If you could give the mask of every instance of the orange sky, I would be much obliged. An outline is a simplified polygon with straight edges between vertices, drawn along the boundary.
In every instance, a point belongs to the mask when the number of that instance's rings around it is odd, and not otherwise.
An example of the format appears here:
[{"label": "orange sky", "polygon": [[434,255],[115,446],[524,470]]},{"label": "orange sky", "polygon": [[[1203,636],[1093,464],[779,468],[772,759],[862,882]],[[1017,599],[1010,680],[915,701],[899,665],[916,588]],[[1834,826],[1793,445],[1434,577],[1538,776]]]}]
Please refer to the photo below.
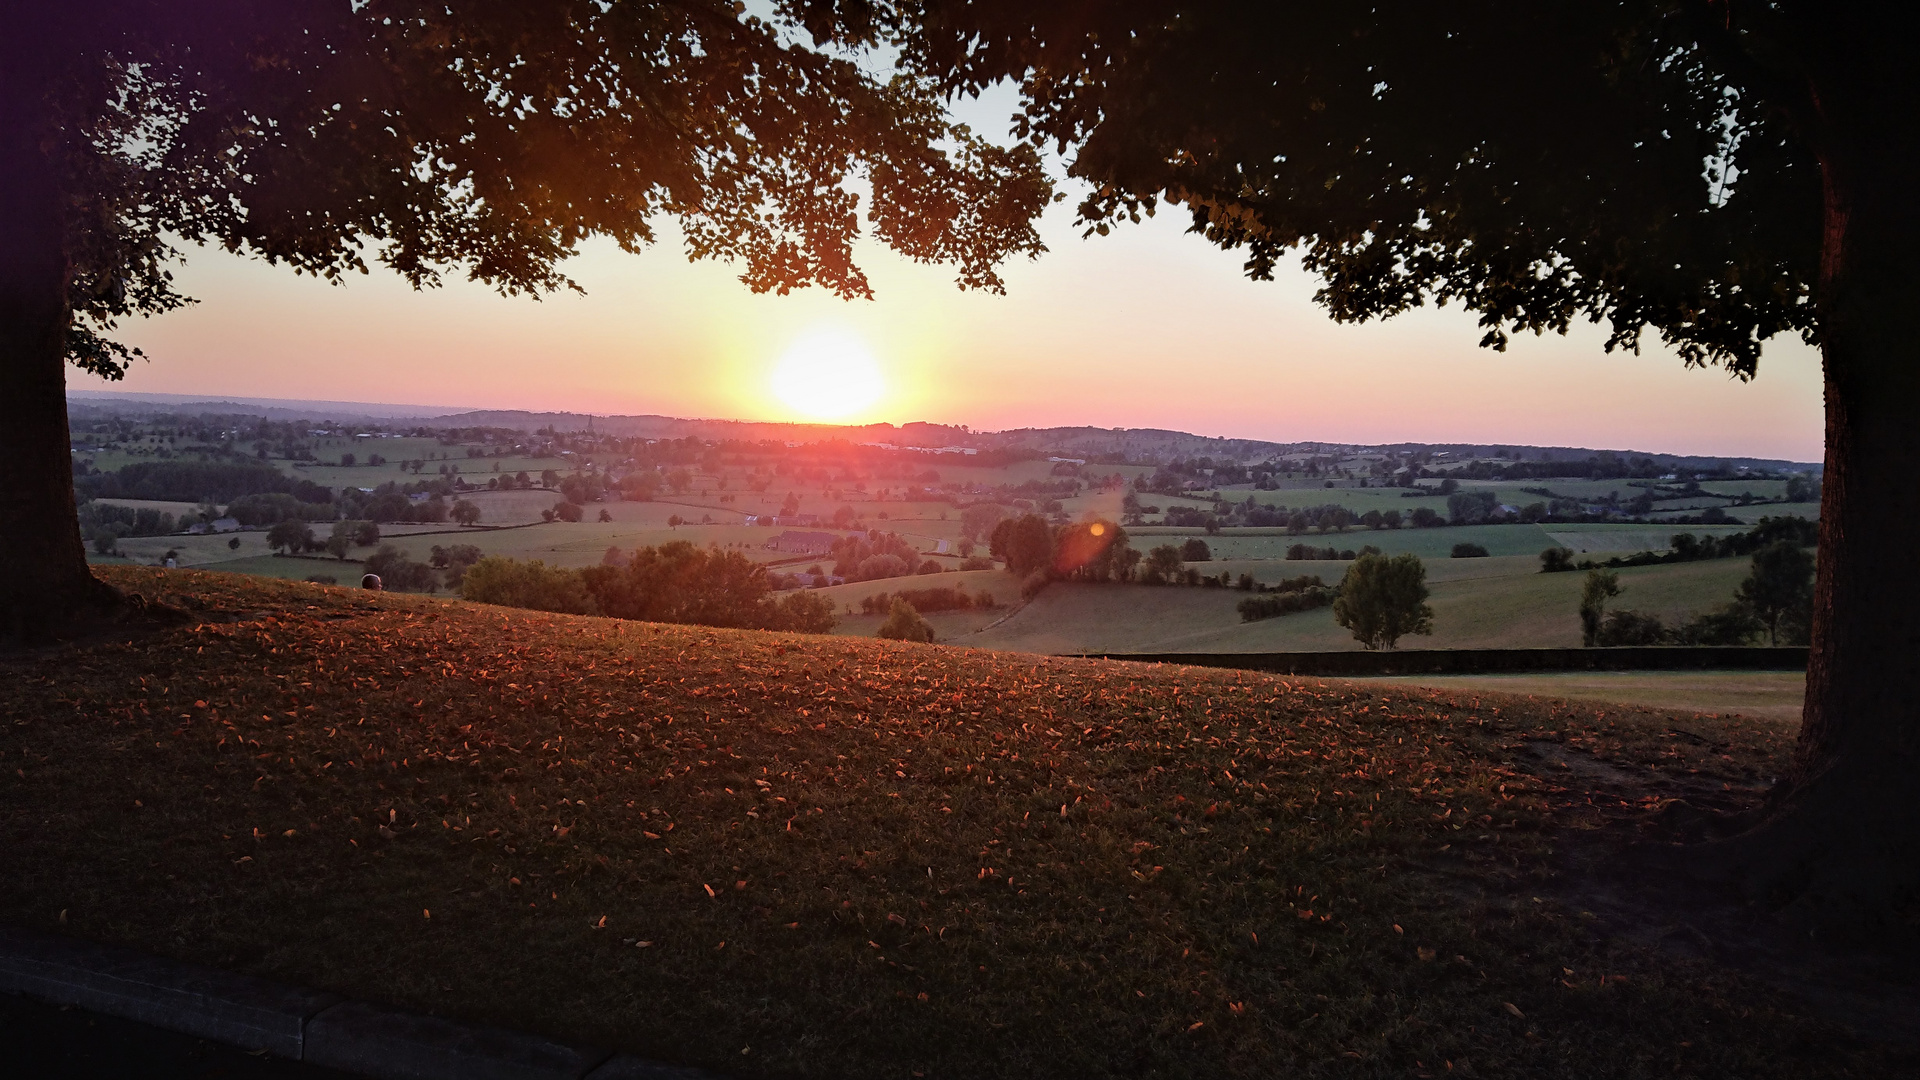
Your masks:
[{"label": "orange sky", "polygon": [[1423,311],[1373,325],[1337,326],[1310,302],[1314,280],[1289,269],[1271,284],[1245,281],[1237,258],[1184,233],[1176,214],[1083,241],[1071,224],[1071,195],[1044,223],[1050,254],[1010,268],[1006,297],[959,293],[944,269],[915,266],[870,246],[864,257],[879,298],[845,303],[817,290],[785,297],[752,296],[724,264],[689,264],[671,239],[639,257],[595,245],[568,266],[589,295],[510,300],[461,282],[421,294],[381,272],[338,287],[215,252],[195,252],[178,279],[200,305],[122,330],[151,356],[114,387],[75,373],[74,388],[758,419],[799,419],[768,390],[771,369],[794,340],[826,330],[864,340],[888,385],[873,405],[845,420],[940,421],[987,429],[1060,424],[1177,428],[1205,434],[1288,440],[1505,442],[1820,460],[1822,427],[1817,354],[1798,342],[1773,344],[1754,384],[1737,384],[1718,369],[1688,371],[1656,347],[1639,357],[1602,354],[1597,331],[1518,341],[1503,355],[1475,347],[1481,331],[1459,310]]}]

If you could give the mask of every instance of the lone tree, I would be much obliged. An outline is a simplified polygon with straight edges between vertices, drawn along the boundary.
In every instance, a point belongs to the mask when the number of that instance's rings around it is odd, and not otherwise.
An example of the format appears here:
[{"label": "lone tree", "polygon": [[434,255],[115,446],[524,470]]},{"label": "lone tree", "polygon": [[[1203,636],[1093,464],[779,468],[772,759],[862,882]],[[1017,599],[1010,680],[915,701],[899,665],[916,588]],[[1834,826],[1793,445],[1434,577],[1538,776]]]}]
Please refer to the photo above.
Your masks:
[{"label": "lone tree", "polygon": [[[1042,250],[1031,223],[1051,193],[1030,147],[999,148],[950,123],[924,78],[877,79],[842,51],[793,45],[786,15],[766,22],[718,1],[665,4],[617,0],[254,3],[250,0],[78,0],[9,7],[0,39],[0,481],[0,544],[16,562],[0,588],[0,635],[48,633],[47,611],[85,619],[119,612],[123,598],[89,574],[73,514],[63,367],[117,379],[136,354],[109,337],[117,320],[185,305],[167,275],[177,241],[219,246],[338,281],[377,259],[422,288],[455,271],[511,294],[574,288],[559,264],[595,234],[635,251],[653,242],[658,221],[677,219],[692,256],[735,260],[752,290],[781,292],[815,283],[852,298],[870,291],[851,255],[863,211],[878,238],[915,260],[956,264],[962,286],[998,289],[997,264],[1011,255]],[[809,20],[820,45],[871,44],[878,26],[863,16]],[[862,177],[872,193],[864,206],[844,181]]]},{"label": "lone tree", "polygon": [[1920,167],[1920,75],[1900,5],[1880,0],[1625,0],[1553,4],[1179,0],[1163,3],[1035,4],[1009,0],[927,0],[874,7],[900,22],[906,65],[961,93],[1011,78],[1021,89],[1020,132],[1067,152],[1071,174],[1089,185],[1079,215],[1097,233],[1171,203],[1212,243],[1243,253],[1248,274],[1263,279],[1290,253],[1325,281],[1317,299],[1340,321],[1384,317],[1428,302],[1457,302],[1480,314],[1487,346],[1501,348],[1512,331],[1564,331],[1576,317],[1607,324],[1609,349],[1636,349],[1649,331],[1689,365],[1720,363],[1742,380],[1756,375],[1764,341],[1793,334],[1819,346],[1824,363],[1827,445],[1807,696],[1797,754],[1759,824],[1691,859],[1815,924],[1872,934],[1920,890],[1920,806],[1907,789],[1920,764],[1919,561],[1911,558],[1903,475],[1920,455],[1920,342],[1910,322],[1920,284],[1920,202],[1911,195]]},{"label": "lone tree", "polygon": [[1605,619],[1607,602],[1620,595],[1622,589],[1615,571],[1597,568],[1588,571],[1583,580],[1579,611],[1584,647],[1597,647],[1600,643],[1600,633]]},{"label": "lone tree", "polygon": [[1811,609],[1816,568],[1814,558],[1794,540],[1784,539],[1764,547],[1752,556],[1751,573],[1736,590],[1736,602],[1749,610],[1766,628],[1770,644],[1778,645],[1784,629],[1791,643],[1803,643],[1805,613]]},{"label": "lone tree", "polygon": [[1433,611],[1426,603],[1425,566],[1419,557],[1410,553],[1391,557],[1369,551],[1356,558],[1344,574],[1331,609],[1338,624],[1351,630],[1355,638],[1368,650],[1396,647],[1398,639],[1406,634],[1431,635]]}]

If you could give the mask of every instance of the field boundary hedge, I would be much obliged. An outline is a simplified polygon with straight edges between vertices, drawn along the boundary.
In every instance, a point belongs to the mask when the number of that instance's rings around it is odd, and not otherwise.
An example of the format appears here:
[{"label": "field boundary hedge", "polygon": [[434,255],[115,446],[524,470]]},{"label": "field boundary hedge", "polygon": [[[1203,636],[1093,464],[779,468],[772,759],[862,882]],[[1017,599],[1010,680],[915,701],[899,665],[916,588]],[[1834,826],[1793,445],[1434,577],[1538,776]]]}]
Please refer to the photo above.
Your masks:
[{"label": "field boundary hedge", "polygon": [[1366,676],[1534,672],[1708,670],[1805,671],[1809,651],[1807,647],[1686,647],[1549,648],[1545,649],[1485,649],[1255,653],[1102,653],[1072,654],[1080,657],[1150,663],[1170,663],[1313,676]]}]

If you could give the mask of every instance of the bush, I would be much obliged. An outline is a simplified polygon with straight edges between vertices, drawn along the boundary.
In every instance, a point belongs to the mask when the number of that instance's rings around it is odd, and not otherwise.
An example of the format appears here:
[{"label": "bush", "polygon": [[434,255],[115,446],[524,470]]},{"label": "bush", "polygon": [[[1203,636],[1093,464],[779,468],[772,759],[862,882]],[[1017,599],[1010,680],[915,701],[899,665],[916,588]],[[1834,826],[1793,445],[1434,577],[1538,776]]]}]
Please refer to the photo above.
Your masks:
[{"label": "bush", "polygon": [[979,556],[973,556],[964,559],[959,565],[959,569],[964,571],[979,570],[993,570],[996,565],[992,558]]},{"label": "bush", "polygon": [[937,574],[943,572],[943,567],[937,560],[931,559],[927,559],[921,563],[916,571],[918,575],[922,575]]},{"label": "bush", "polygon": [[1543,550],[1540,555],[1541,573],[1570,572],[1576,569],[1572,551],[1566,548],[1555,546]]},{"label": "bush", "polygon": [[1184,542],[1181,548],[1181,557],[1184,562],[1198,562],[1211,561],[1212,556],[1208,543],[1198,538],[1190,538]]},{"label": "bush", "polygon": [[1243,622],[1250,622],[1328,606],[1333,603],[1335,595],[1333,590],[1322,587],[1313,587],[1305,590],[1273,593],[1246,597],[1236,606]]},{"label": "bush", "polygon": [[568,522],[578,522],[582,519],[583,509],[578,503],[563,500],[553,507],[554,514],[557,519]]},{"label": "bush", "polygon": [[1451,558],[1478,558],[1489,557],[1489,551],[1482,545],[1471,543],[1460,543],[1454,545],[1451,550]]},{"label": "bush", "polygon": [[879,629],[876,636],[886,639],[931,643],[934,638],[934,629],[911,604],[900,598],[894,598],[888,617]]},{"label": "bush", "polygon": [[1021,595],[1023,600],[1031,600],[1046,588],[1051,581],[1051,577],[1045,569],[1032,571],[1022,582]]}]

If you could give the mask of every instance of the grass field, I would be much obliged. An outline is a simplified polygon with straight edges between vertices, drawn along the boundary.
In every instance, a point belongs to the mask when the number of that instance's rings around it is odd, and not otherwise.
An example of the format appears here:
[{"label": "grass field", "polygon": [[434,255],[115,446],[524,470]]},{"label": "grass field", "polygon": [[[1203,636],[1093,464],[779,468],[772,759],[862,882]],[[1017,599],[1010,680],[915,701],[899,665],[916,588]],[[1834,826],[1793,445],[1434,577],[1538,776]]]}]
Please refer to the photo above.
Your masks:
[{"label": "grass field", "polygon": [[[999,626],[953,642],[977,647],[1053,653],[1326,651],[1360,648],[1348,631],[1338,626],[1328,608],[1242,624],[1235,607],[1246,594],[1235,590],[1057,583]],[[1510,557],[1428,561],[1429,602],[1435,613],[1433,635],[1402,638],[1401,649],[1575,647],[1581,643],[1577,611],[1584,574],[1540,574],[1534,558]],[[1725,604],[1751,568],[1747,559],[1725,559],[1620,570],[1623,593],[1613,604],[1677,621]],[[1335,585],[1349,564],[1342,562],[1225,563],[1202,564],[1211,573],[1216,566],[1236,574],[1245,569],[1263,581],[1313,573]]]},{"label": "grass field", "polygon": [[[1671,797],[1751,803],[1791,745],[1774,726],[1691,715],[1676,740],[1672,714],[1574,708],[1431,690],[574,618],[219,575],[121,570],[112,579],[196,613],[176,629],[0,662],[0,918],[417,1009],[618,1047],[743,1078],[1252,1077],[1825,1077],[1891,1075],[1903,1059],[1812,1018],[1809,1006],[1709,958],[1661,949],[1658,929],[1566,890],[1554,853],[1641,820]],[[1602,767],[1556,773],[1531,751],[1539,745]]]},{"label": "grass field", "polygon": [[1365,680],[1370,683],[1416,685],[1458,692],[1489,692],[1590,703],[1752,717],[1776,724],[1784,736],[1798,732],[1805,689],[1805,673],[1752,671],[1689,671],[1685,672],[1598,672],[1444,676],[1410,676]]}]

